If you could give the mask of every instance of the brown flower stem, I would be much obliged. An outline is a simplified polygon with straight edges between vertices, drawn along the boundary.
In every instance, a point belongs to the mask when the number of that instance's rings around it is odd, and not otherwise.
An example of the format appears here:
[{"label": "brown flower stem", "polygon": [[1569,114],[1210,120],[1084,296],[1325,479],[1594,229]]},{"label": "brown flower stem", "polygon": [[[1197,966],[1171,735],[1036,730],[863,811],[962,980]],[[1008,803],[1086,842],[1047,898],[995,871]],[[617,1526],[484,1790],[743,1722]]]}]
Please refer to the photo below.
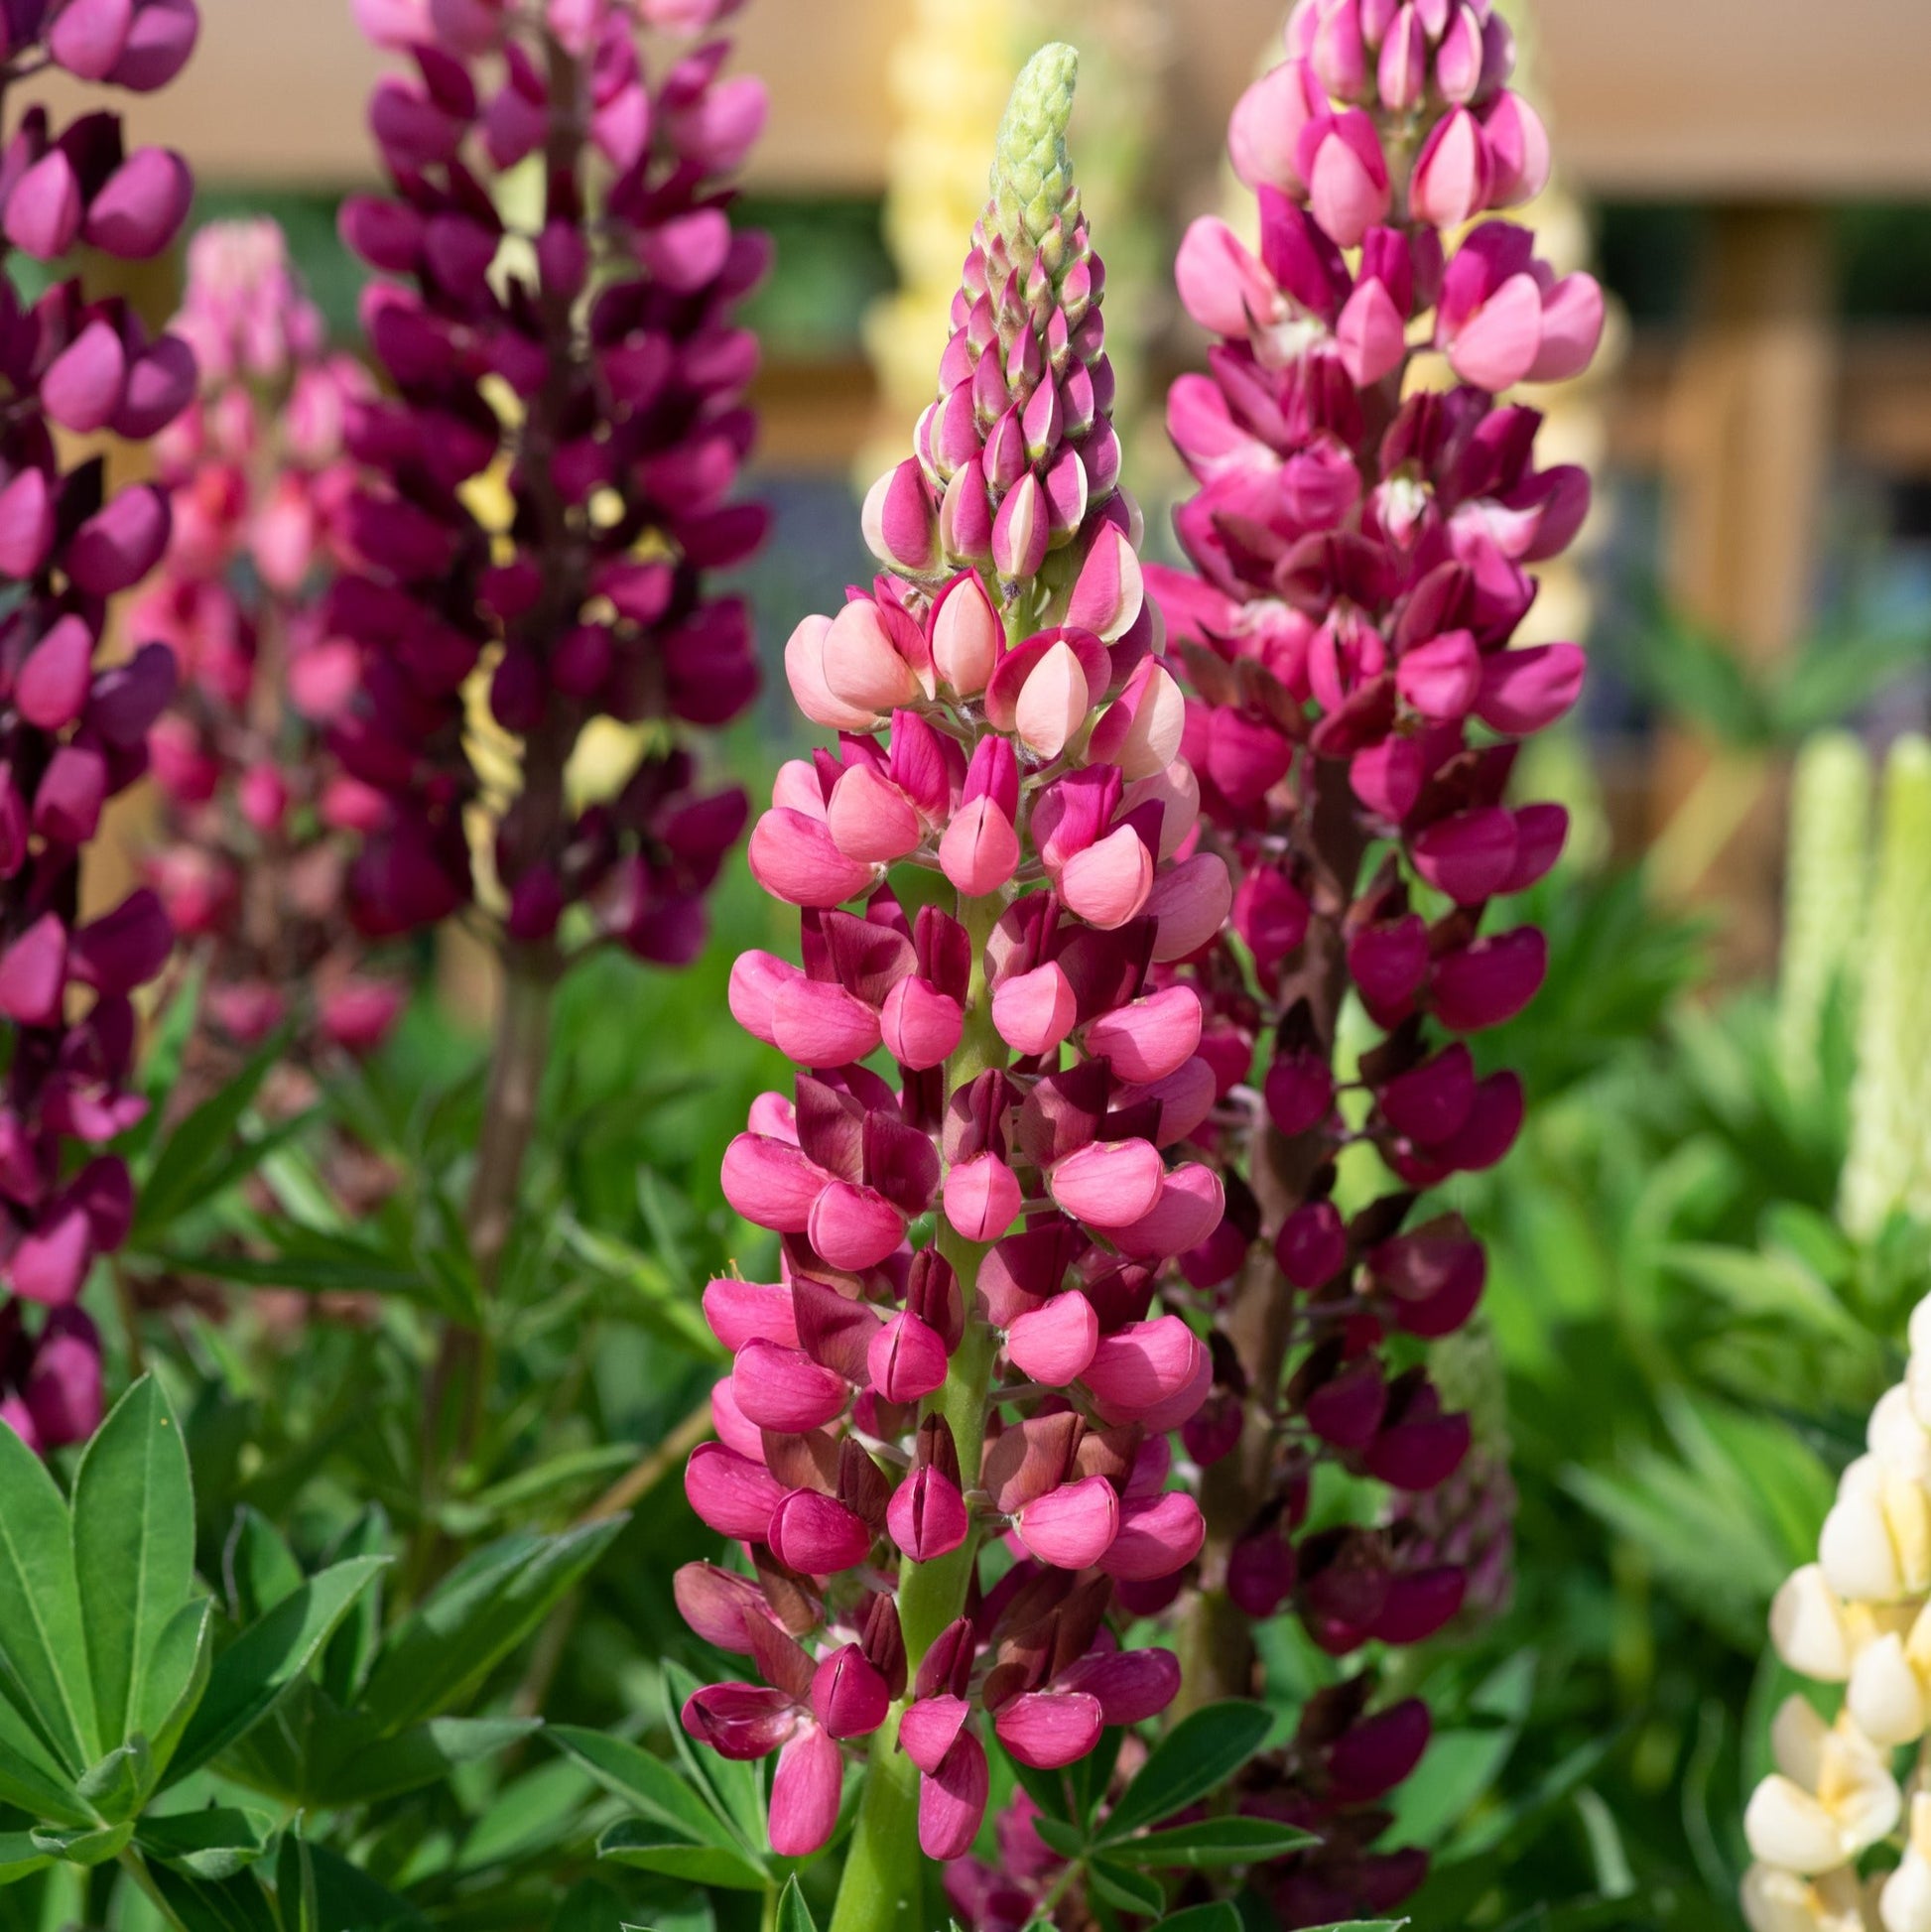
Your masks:
[{"label": "brown flower stem", "polygon": [[713,1433],[710,1399],[708,1393],[687,1417],[579,1516],[577,1527],[622,1514],[631,1508],[688,1459],[691,1453]]}]

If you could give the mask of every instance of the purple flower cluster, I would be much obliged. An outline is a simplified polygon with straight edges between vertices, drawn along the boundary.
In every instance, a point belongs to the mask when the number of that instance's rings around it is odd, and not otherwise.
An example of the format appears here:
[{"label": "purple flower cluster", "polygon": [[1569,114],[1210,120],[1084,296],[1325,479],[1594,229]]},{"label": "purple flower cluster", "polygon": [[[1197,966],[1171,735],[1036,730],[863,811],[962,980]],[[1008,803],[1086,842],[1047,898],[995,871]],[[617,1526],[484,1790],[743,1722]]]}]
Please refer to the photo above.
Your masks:
[{"label": "purple flower cluster", "polygon": [[[1580,646],[1512,642],[1537,592],[1532,570],[1575,538],[1591,498],[1584,471],[1536,464],[1537,411],[1498,392],[1580,373],[1602,332],[1603,296],[1588,275],[1555,276],[1524,226],[1488,217],[1533,197],[1548,175],[1547,141],[1532,109],[1508,88],[1514,43],[1487,0],[1302,0],[1287,29],[1288,60],[1248,90],[1231,118],[1233,165],[1260,201],[1257,258],[1217,219],[1194,224],[1177,263],[1183,303],[1215,337],[1208,373],[1174,385],[1169,428],[1199,486],[1176,520],[1197,576],[1149,572],[1186,655],[1192,688],[1184,749],[1200,780],[1202,815],[1237,881],[1228,942],[1190,971],[1209,1012],[1203,1044],[1216,1063],[1229,1217],[1181,1271],[1217,1314],[1217,1386],[1191,1436],[1210,1525],[1194,1636],[1203,1671],[1219,1688],[1246,1691],[1253,1652],[1241,1624],[1292,1605],[1316,1642],[1334,1655],[1430,1636],[1462,1608],[1468,1577],[1411,1507],[1375,1523],[1307,1525],[1311,1478],[1325,1464],[1414,1497],[1454,1477],[1471,1443],[1467,1417],[1447,1413],[1415,1346],[1464,1324],[1482,1292],[1484,1253],[1458,1217],[1411,1213],[1430,1188],[1500,1160],[1520,1127],[1524,1095],[1513,1072],[1479,1073],[1468,1039],[1518,1014],[1541,985],[1546,943],[1533,927],[1483,933],[1489,903],[1530,886],[1557,860],[1568,825],[1559,805],[1509,801],[1518,743],[1570,708],[1584,676]],[[1263,1801],[1325,1842],[1275,1874],[1275,1903],[1288,1925],[1380,1913],[1420,1876],[1419,1856],[1370,1850],[1386,1816],[1373,1802],[1414,1763],[1428,1736],[1419,1704],[1374,1715],[1356,1689],[1328,1715],[1400,1743],[1371,1780],[1334,1777],[1290,1753]],[[1347,1215],[1337,1204],[1338,1163],[1349,1149],[1386,1183],[1380,1197]],[[1339,1060],[1338,1022],[1352,999],[1374,1029],[1356,1069]]]},{"label": "purple flower cluster", "polygon": [[[1179,1155],[1213,1101],[1194,988],[1151,989],[1150,974],[1209,944],[1225,918],[1230,888],[1220,858],[1192,852],[1194,783],[1177,756],[1184,715],[1135,550],[1139,514],[1119,486],[1100,297],[1103,284],[1065,152],[1076,61],[1064,47],[1045,49],[1022,73],[1001,134],[993,196],[972,239],[934,403],[909,457],[870,493],[863,525],[888,572],[793,633],[786,668],[800,708],[838,742],[783,769],[748,848],[759,882],[802,912],[802,967],[753,952],[738,961],[730,995],[739,1022],[799,1064],[793,1095],[765,1094],[723,1161],[724,1194],[746,1219],[782,1236],[782,1280],[712,1282],[706,1313],[735,1363],[712,1397],[719,1440],[691,1457],[686,1491],[703,1520],[743,1546],[754,1577],[700,1564],[679,1574],[679,1605],[701,1635],[751,1660],[764,1682],[708,1686],[686,1704],[685,1727],[729,1757],[777,1756],[770,1839],[787,1856],[815,1852],[835,1829],[844,1744],[874,1739],[871,1777],[906,1797],[860,1826],[856,1868],[923,1852],[952,1862],[972,1844],[989,1797],[988,1739],[1031,1767],[1064,1767],[1093,1750],[1103,1729],[1155,1716],[1180,1687],[1173,1652],[1121,1643],[1137,1594],[1186,1568],[1204,1534],[1198,1504],[1170,1481],[1170,1433],[1200,1407],[1212,1364],[1187,1321],[1154,1306],[1162,1264],[1208,1239],[1223,1215],[1218,1176]],[[922,867],[941,900],[908,911],[887,873]],[[981,1575],[980,1554],[1003,1544],[1011,1562]],[[863,1064],[884,1048],[896,1080]]]},{"label": "purple flower cluster", "polygon": [[[349,408],[347,449],[376,479],[347,505],[346,533],[360,566],[338,580],[327,602],[327,630],[360,648],[360,695],[330,728],[333,753],[367,792],[367,842],[350,879],[354,915],[367,933],[394,933],[444,919],[476,896],[464,815],[484,790],[465,749],[465,687],[481,675],[494,721],[523,744],[517,796],[489,801],[504,927],[513,946],[549,950],[566,907],[588,903],[600,931],[649,961],[686,964],[704,943],[704,895],[748,816],[741,793],[701,794],[691,756],[661,732],[618,797],[578,811],[568,800],[564,770],[588,719],[718,727],[746,708],[758,679],[746,604],[712,592],[708,575],[749,557],[766,533],[765,510],[729,499],[755,426],[743,399],[758,347],[731,315],[768,263],[765,238],[732,230],[726,181],[760,132],[766,105],[760,82],[720,75],[727,44],[711,40],[648,74],[638,29],[704,30],[731,9],[725,0],[360,0],[365,29],[413,64],[379,83],[369,117],[394,192],[344,206],[345,239],[389,280],[367,291],[363,322],[394,396]],[[541,164],[541,209],[519,228],[502,178],[531,160]],[[491,476],[508,489],[508,528],[491,532],[474,511],[474,484]]]},{"label": "purple flower cluster", "polygon": [[173,498],[174,532],[164,566],[132,607],[136,634],[161,639],[177,653],[184,688],[149,739],[156,778],[167,800],[169,843],[149,860],[150,875],[181,938],[201,943],[209,959],[202,1008],[229,1044],[252,1048],[284,1022],[297,996],[313,1005],[301,1047],[369,1051],[385,1037],[406,996],[402,982],[361,969],[361,949],[342,929],[350,835],[381,802],[325,760],[321,734],[354,695],[360,666],[355,647],[322,627],[325,582],[348,561],[343,526],[359,478],[342,451],[346,415],[375,394],[359,362],[327,351],[323,322],[293,271],[281,229],[266,219],[206,226],[192,243],[185,305],[172,327],[193,350],[201,372],[199,397],[156,442],[158,476]]},{"label": "purple flower cluster", "polygon": [[[131,995],[161,972],[174,939],[159,898],[143,889],[96,918],[81,917],[82,859],[107,802],[147,770],[147,733],[174,690],[173,654],[152,643],[121,664],[96,662],[110,599],[139,582],[162,557],[171,531],[166,491],[145,482],[109,494],[104,456],[91,453],[64,471],[56,435],[149,440],[193,400],[196,373],[191,348],[174,335],[151,336],[122,300],[88,301],[77,279],[59,282],[31,307],[0,277],[0,378],[7,390],[0,444],[0,575],[8,585],[0,637],[0,1009],[11,1038],[0,1107],[0,1285],[13,1297],[0,1311],[0,1418],[44,1450],[88,1435],[100,1415],[98,1344],[75,1303],[95,1255],[119,1247],[132,1222],[133,1192],[125,1162],[98,1150],[143,1116],[147,1102],[127,1089],[137,1030]],[[192,183],[180,157],[156,148],[125,150],[118,116],[92,110],[59,131],[36,104],[7,133],[0,159],[0,233],[7,251],[52,264],[82,242],[125,260],[151,257],[170,244],[187,214]],[[145,91],[165,85],[190,58],[199,24],[193,0],[13,0],[0,23],[0,81],[57,65],[78,79]],[[24,1304],[50,1311],[36,1325]]]}]

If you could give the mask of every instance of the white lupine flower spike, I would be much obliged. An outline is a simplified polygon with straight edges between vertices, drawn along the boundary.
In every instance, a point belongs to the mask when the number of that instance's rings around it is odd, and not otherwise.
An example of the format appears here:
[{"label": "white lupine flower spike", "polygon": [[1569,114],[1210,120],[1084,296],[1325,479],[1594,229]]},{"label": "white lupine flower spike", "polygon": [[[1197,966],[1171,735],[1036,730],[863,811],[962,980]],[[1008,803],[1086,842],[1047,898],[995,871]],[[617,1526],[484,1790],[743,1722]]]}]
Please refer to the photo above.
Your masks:
[{"label": "white lupine flower spike", "polygon": [[[1790,1669],[1818,1684],[1844,1686],[1834,1722],[1802,1695],[1788,1698],[1772,1723],[1775,1771],[1758,1785],[1745,1808],[1744,1832],[1754,1862],[1741,1884],[1741,1906],[1751,1932],[1931,1932],[1931,1296],[1911,1314],[1906,1377],[1875,1404],[1867,1433],[1867,1452],[1847,1467],[1819,1537],[1817,1561],[1798,1568],[1775,1594],[1768,1620],[1774,1652]],[[1857,1868],[1865,1854],[1885,1845],[1899,1857],[1892,1870],[1882,1850],[1872,1859],[1878,1873],[1865,1880]],[[1916,1745],[1918,1758],[1900,1789],[1895,1752]]]}]

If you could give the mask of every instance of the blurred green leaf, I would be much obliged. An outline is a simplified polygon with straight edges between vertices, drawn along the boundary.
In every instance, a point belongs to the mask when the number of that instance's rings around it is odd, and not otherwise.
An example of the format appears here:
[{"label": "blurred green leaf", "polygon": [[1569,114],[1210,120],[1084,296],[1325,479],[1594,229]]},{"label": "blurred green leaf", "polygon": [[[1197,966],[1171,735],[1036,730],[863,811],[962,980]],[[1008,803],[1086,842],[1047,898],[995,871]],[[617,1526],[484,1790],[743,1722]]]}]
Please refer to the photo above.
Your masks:
[{"label": "blurred green leaf", "polygon": [[142,1819],[136,1829],[134,1844],[146,1855],[208,1880],[222,1880],[265,1856],[272,1822],[262,1813],[234,1808],[210,1807],[201,1810]]},{"label": "blurred green leaf", "polygon": [[1106,1857],[1131,1866],[1208,1869],[1256,1863],[1278,1858],[1320,1842],[1314,1834],[1264,1819],[1235,1817],[1206,1820],[1123,1841],[1108,1840]]},{"label": "blurred green leaf", "polygon": [[388,1560],[360,1557],[325,1569],[245,1630],[213,1663],[206,1690],[189,1725],[170,1772],[171,1781],[211,1760],[259,1723],[304,1677],[325,1641],[358,1597],[372,1585]]},{"label": "blurred green leaf", "polygon": [[183,1119],[166,1138],[139,1184],[130,1242],[137,1250],[149,1247],[183,1213],[207,1198],[216,1183],[217,1170],[225,1168],[237,1180],[232,1164],[232,1144],[241,1120],[253,1103],[267,1075],[286,1055],[294,1030],[291,1024],[280,1029],[244,1064],[243,1068]]},{"label": "blurred green leaf", "polygon": [[553,1537],[512,1536],[472,1554],[386,1636],[369,1675],[365,1707],[390,1734],[446,1710],[500,1662],[591,1569],[621,1527],[622,1519],[596,1523]]},{"label": "blurred green leaf", "polygon": [[550,1727],[545,1736],[584,1768],[605,1789],[655,1823],[689,1838],[739,1852],[748,1850],[733,1826],[721,1817],[664,1762],[627,1740],[575,1727]]},{"label": "blurred green leaf", "polygon": [[358,1720],[318,1721],[311,1728],[305,1797],[315,1806],[325,1809],[378,1803],[448,1778],[457,1767],[487,1759],[528,1738],[541,1728],[534,1718],[437,1718],[396,1735],[384,1738],[375,1724]]},{"label": "blurred green leaf", "polygon": [[768,1873],[741,1853],[683,1837],[667,1827],[646,1821],[622,1821],[607,1829],[597,1841],[598,1857],[701,1884],[734,1890],[764,1892],[770,1883]]},{"label": "blurred green leaf", "polygon": [[210,1878],[161,1863],[150,1863],[148,1869],[156,1890],[185,1932],[281,1932],[273,1906],[254,1873],[245,1870],[224,1878]]}]

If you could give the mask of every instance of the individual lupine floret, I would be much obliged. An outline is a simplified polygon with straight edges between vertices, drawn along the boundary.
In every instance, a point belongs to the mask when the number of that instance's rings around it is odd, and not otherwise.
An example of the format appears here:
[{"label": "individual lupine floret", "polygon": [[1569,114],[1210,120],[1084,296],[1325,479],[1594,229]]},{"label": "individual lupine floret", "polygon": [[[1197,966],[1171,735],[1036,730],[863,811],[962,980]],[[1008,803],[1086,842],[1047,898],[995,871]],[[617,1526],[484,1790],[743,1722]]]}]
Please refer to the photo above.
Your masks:
[{"label": "individual lupine floret", "polygon": [[[465,814],[486,804],[491,902],[512,952],[544,956],[570,906],[588,905],[597,930],[647,961],[684,966],[703,948],[706,896],[747,816],[742,794],[701,792],[689,753],[657,740],[613,798],[579,808],[564,785],[571,752],[591,718],[709,729],[741,713],[758,685],[747,606],[711,580],[762,543],[766,512],[730,496],[756,428],[743,399],[758,347],[733,315],[769,261],[766,238],[732,228],[728,180],[761,130],[766,104],[760,82],[721,74],[728,44],[709,40],[647,73],[638,42],[641,26],[688,36],[721,18],[729,6],[631,0],[589,7],[524,1],[456,10],[400,0],[365,0],[364,29],[414,64],[378,84],[369,117],[393,192],[346,202],[342,230],[352,249],[388,277],[367,292],[363,323],[395,398],[350,412],[349,449],[376,478],[349,508],[349,535],[362,564],[330,599],[331,628],[361,649],[361,693],[332,731],[332,748],[369,803],[366,846],[351,882],[359,922],[374,934],[434,924],[476,893]],[[515,797],[490,797],[465,748],[465,688],[480,675],[494,722],[522,744]],[[541,157],[545,198],[535,222],[519,228],[494,193],[506,175]],[[476,484],[499,475],[511,503],[507,530],[488,531],[473,510]]]},{"label": "individual lupine floret", "polygon": [[209,224],[193,241],[184,307],[173,326],[193,348],[201,374],[200,396],[157,441],[158,475],[171,494],[175,528],[164,566],[133,606],[134,629],[169,645],[181,666],[182,692],[149,738],[156,778],[167,802],[168,843],[148,860],[148,873],[180,934],[207,958],[202,1010],[231,1048],[252,1049],[284,1023],[296,1001],[310,1001],[297,1051],[304,1059],[326,1047],[364,1054],[383,1040],[406,996],[400,980],[371,971],[341,926],[348,842],[368,804],[362,789],[327,767],[321,734],[354,689],[353,647],[323,631],[322,601],[328,578],[347,561],[342,524],[358,479],[341,447],[348,411],[373,399],[373,385],[354,358],[328,354],[322,319],[296,279],[280,228],[263,220]]},{"label": "individual lupine floret", "polygon": [[[162,644],[145,643],[124,663],[96,661],[111,599],[136,585],[162,557],[171,531],[166,492],[146,481],[107,495],[104,457],[95,451],[66,468],[55,433],[145,441],[164,429],[193,397],[196,370],[190,346],[171,333],[152,338],[122,299],[88,300],[78,280],[60,281],[30,305],[15,275],[0,290],[0,370],[10,399],[0,443],[0,576],[8,586],[0,646],[0,1010],[10,1037],[0,1107],[0,1287],[12,1298],[0,1312],[0,1416],[43,1451],[89,1434],[100,1413],[98,1338],[75,1304],[94,1259],[125,1241],[135,1208],[129,1167],[106,1146],[144,1117],[148,1102],[129,1087],[138,1029],[132,996],[162,971],[174,940],[162,903],[144,888],[95,918],[81,919],[83,862],[107,803],[147,771],[147,733],[174,691],[174,658]],[[45,107],[31,105],[8,131],[0,167],[0,232],[7,250],[51,265],[82,242],[122,259],[148,259],[170,244],[188,212],[191,181],[181,157],[155,147],[126,151],[118,114],[91,111],[57,132]],[[2,64],[12,82],[52,64],[83,79],[147,92],[168,82],[191,55],[199,19],[192,0],[145,0],[145,4],[12,8]],[[30,1338],[23,1317],[28,1302],[48,1311]]]},{"label": "individual lupine floret", "polygon": [[[696,1628],[740,1652],[775,1618],[806,1647],[747,1709],[780,1713],[758,1734],[815,1762],[816,1801],[795,1814],[830,1832],[837,1769],[803,1685],[852,1641],[852,1605],[893,1606],[905,1652],[885,1710],[863,1707],[874,1754],[850,1871],[898,1870],[913,1847],[956,1860],[976,1833],[989,1790],[988,1742],[1042,1767],[1082,1757],[1107,1723],[1138,1723],[1171,1701],[1180,1673],[1169,1652],[1120,1653],[1112,1607],[1189,1564],[1204,1535],[1198,1504],[1172,1483],[1169,1433],[1196,1413],[1213,1378],[1208,1350],[1188,1322],[1155,1305],[1161,1265],[1207,1239],[1223,1218],[1219,1177],[1175,1152],[1214,1104],[1197,992],[1155,978],[1215,937],[1230,899],[1223,865],[1191,849],[1198,791],[1179,754],[1184,712],[1134,548],[1139,517],[1119,488],[1094,257],[1064,156],[1074,57],[1049,48],[1022,74],[1009,107],[935,404],[910,458],[872,492],[865,525],[889,571],[793,634],[785,666],[799,708],[838,741],[783,768],[748,848],[760,884],[800,910],[800,965],[753,952],[732,971],[732,1013],[800,1067],[791,1095],[765,1094],[723,1162],[726,1199],[782,1241],[778,1283],[713,1282],[706,1314],[735,1362],[712,1396],[719,1440],[692,1456],[686,1489],[703,1520],[747,1548],[756,1579],[689,1571],[682,1592]],[[1013,1560],[995,1586],[980,1586],[978,1551],[1003,1538]],[[939,899],[907,912],[905,867],[931,874]],[[703,1691],[685,1721],[702,1738],[715,1723]]]},{"label": "individual lupine floret", "polygon": [[[1177,977],[1198,987],[1217,1088],[1205,1143],[1223,1171],[1228,1217],[1178,1272],[1223,1324],[1208,1417],[1193,1433],[1210,1527],[1187,1638],[1192,1698],[1251,1692],[1250,1619],[1293,1604],[1316,1641],[1336,1654],[1433,1635],[1466,1602],[1467,1575],[1406,1502],[1379,1525],[1306,1524],[1314,1467],[1329,1462],[1418,1499],[1454,1478],[1470,1448],[1468,1418],[1448,1412],[1425,1368],[1384,1368],[1381,1344],[1394,1333],[1438,1339],[1468,1320],[1483,1288],[1482,1248],[1452,1214],[1410,1221],[1421,1194],[1501,1160],[1520,1126],[1524,1095],[1513,1072],[1479,1073],[1468,1039],[1519,1014],[1542,983],[1547,945],[1532,927],[1484,933],[1488,906],[1547,874],[1568,831],[1562,808],[1510,799],[1517,744],[1575,704],[1585,663],[1576,644],[1514,645],[1536,591],[1533,568],[1573,541],[1590,504],[1585,472],[1536,462],[1537,412],[1499,392],[1580,373],[1602,332],[1602,295],[1588,275],[1555,276],[1523,226],[1486,217],[1531,199],[1548,175],[1548,144],[1533,110],[1507,87],[1514,55],[1507,25],[1483,0],[1456,6],[1302,0],[1287,26],[1287,60],[1242,96],[1228,132],[1234,167],[1260,203],[1257,253],[1213,217],[1190,228],[1176,266],[1182,303],[1215,337],[1207,374],[1181,377],[1170,397],[1169,428],[1199,486],[1175,518],[1195,574],[1149,571],[1192,684],[1181,752],[1197,775],[1203,849],[1223,855],[1236,882],[1229,942]],[[1375,1914],[1391,1903],[1368,1877],[1384,1869],[1338,1824],[1351,1855],[1294,1859],[1276,1877],[1292,1924]],[[1338,1161],[1357,1144],[1372,1146],[1399,1189],[1343,1215]],[[1340,1065],[1340,1017],[1352,1002],[1369,1022],[1357,1067]],[[1321,1866],[1322,1881],[1296,1893],[1294,1872]]]}]

